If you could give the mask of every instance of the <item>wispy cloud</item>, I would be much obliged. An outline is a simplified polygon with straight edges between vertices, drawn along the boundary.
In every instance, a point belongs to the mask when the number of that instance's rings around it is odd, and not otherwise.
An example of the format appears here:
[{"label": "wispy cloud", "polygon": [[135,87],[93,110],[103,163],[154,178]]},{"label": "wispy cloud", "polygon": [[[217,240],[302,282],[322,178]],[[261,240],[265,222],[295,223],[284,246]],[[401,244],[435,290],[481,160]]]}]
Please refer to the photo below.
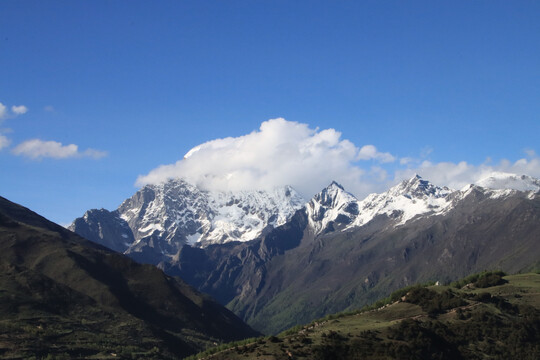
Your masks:
[{"label": "wispy cloud", "polygon": [[410,157],[404,157],[399,160],[400,165],[406,165],[414,161],[414,159]]},{"label": "wispy cloud", "polygon": [[28,108],[27,107],[23,105],[18,105],[20,106],[12,106],[11,109],[14,114],[19,115],[25,114],[28,110]]},{"label": "wispy cloud", "polygon": [[537,156],[536,152],[532,149],[525,149],[524,151],[528,156],[532,158]]},{"label": "wispy cloud", "polygon": [[395,161],[395,157],[387,152],[383,153],[378,151],[376,147],[372,145],[364,145],[360,150],[358,154],[358,160],[376,160],[385,163],[391,162]]},{"label": "wispy cloud", "polygon": [[0,103],[0,120],[2,120],[6,118],[8,114],[7,108],[4,104]]},{"label": "wispy cloud", "polygon": [[[11,144],[11,140],[5,135],[5,133],[10,131],[11,130],[7,129],[0,128],[0,151],[7,147]],[[0,102],[0,125],[2,124],[4,120],[11,116],[10,115],[7,106]]]},{"label": "wispy cloud", "polygon": [[540,158],[533,153],[529,152],[529,158],[523,158],[513,162],[505,159],[495,164],[491,164],[489,158],[485,163],[478,165],[471,164],[465,161],[456,163],[450,162],[441,162],[435,163],[428,161],[424,161],[414,168],[402,169],[395,170],[395,180],[401,180],[409,178],[415,174],[419,174],[423,177],[438,185],[444,185],[455,189],[459,189],[469,184],[475,183],[489,176],[495,172],[499,172],[514,173],[520,175],[524,174],[535,177],[540,178]]},{"label": "wispy cloud", "polygon": [[10,117],[13,117],[24,114],[29,111],[28,109],[25,105],[11,106],[11,112],[9,111],[7,106],[0,102],[0,120],[6,119]]},{"label": "wispy cloud", "polygon": [[106,152],[93,149],[88,149],[84,151],[79,151],[78,146],[74,144],[64,145],[62,143],[54,141],[45,141],[38,139],[32,139],[23,142],[15,147],[12,151],[13,154],[30,158],[36,160],[45,158],[62,159],[82,157],[87,157],[96,159],[101,158],[107,155]]},{"label": "wispy cloud", "polygon": [[108,156],[108,152],[106,151],[99,150],[88,148],[90,149],[87,149],[83,152],[79,154],[83,157],[87,157],[95,159],[99,159]]},{"label": "wispy cloud", "polygon": [[[98,159],[107,156],[107,152],[89,148],[81,152],[76,144],[63,145],[62,143],[54,141],[46,141],[39,139],[30,139],[21,143],[11,150],[12,154],[29,158],[35,160],[46,158],[60,159],[75,158],[89,158]],[[24,105],[15,105],[11,106],[11,111],[9,111],[7,106],[0,102],[0,121],[22,115],[29,111],[28,107]],[[11,140],[3,134],[10,129],[0,129],[0,150],[9,147]],[[45,111],[54,111],[53,106],[46,106]]]},{"label": "wispy cloud", "polygon": [[0,150],[9,146],[11,142],[12,141],[5,136],[1,134],[0,135]]}]

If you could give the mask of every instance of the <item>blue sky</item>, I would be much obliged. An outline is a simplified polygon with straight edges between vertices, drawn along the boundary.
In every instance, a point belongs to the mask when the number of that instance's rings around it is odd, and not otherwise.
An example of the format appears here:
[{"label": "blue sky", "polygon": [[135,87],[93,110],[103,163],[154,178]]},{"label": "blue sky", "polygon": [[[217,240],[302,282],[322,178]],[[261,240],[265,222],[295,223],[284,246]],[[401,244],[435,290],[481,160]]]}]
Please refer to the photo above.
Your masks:
[{"label": "blue sky", "polygon": [[[540,129],[540,2],[533,1],[241,1],[4,1],[0,3],[0,194],[64,225],[91,208],[115,208],[145,182],[146,175],[161,175],[159,165],[169,165],[176,175],[204,176],[211,162],[220,152],[213,140],[231,137],[223,172],[243,165],[241,174],[267,173],[251,183],[266,185],[291,180],[306,197],[333,177],[361,197],[417,172],[439,185],[459,186],[492,170],[521,172],[540,177],[538,136]],[[313,155],[308,162],[320,170],[293,170],[296,165],[284,156],[284,165],[260,169],[234,152],[253,154],[270,151],[273,159],[282,159],[272,142],[264,142],[269,148],[256,146],[267,135],[290,139],[282,147],[311,143],[328,135],[320,159]],[[186,165],[180,159],[194,146],[211,142]],[[253,143],[252,147],[238,146],[239,142]],[[276,179],[275,172],[288,173]]]}]

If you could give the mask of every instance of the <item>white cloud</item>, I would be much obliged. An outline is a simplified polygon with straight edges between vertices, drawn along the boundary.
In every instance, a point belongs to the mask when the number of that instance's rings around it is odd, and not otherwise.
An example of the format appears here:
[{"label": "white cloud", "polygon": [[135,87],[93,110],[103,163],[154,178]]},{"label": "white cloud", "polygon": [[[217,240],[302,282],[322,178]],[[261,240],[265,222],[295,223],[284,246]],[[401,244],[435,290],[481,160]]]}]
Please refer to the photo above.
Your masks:
[{"label": "white cloud", "polygon": [[540,158],[536,157],[527,159],[523,158],[514,162],[504,159],[496,164],[492,164],[489,158],[485,163],[478,165],[474,165],[464,161],[458,163],[446,162],[434,163],[427,161],[422,162],[417,168],[402,169],[395,171],[395,182],[412,177],[414,174],[418,174],[435,184],[441,186],[445,185],[455,189],[460,189],[469,184],[474,183],[489,176],[494,172],[501,172],[514,173],[520,175],[527,175],[540,178]]},{"label": "white cloud", "polygon": [[[10,131],[5,129],[0,129],[0,151],[5,148],[9,146],[11,142],[11,140],[5,136],[2,132]],[[8,112],[7,108],[4,104],[0,103],[0,125],[3,121],[2,120],[6,119],[8,116]]]},{"label": "white cloud", "polygon": [[360,150],[358,156],[358,160],[377,160],[383,163],[386,163],[395,161],[395,157],[390,154],[391,153],[385,152],[387,153],[378,152],[375,146],[371,145],[364,145]]},{"label": "white cloud", "polygon": [[1,120],[7,117],[8,111],[7,113],[7,108],[4,104],[0,103],[0,120]]},{"label": "white cloud", "polygon": [[[140,186],[150,183],[158,183],[170,178],[181,177],[204,188],[211,189],[233,190],[248,189],[264,189],[282,185],[291,185],[304,196],[310,197],[334,180],[342,183],[345,188],[358,193],[368,193],[372,185],[361,178],[372,176],[357,165],[361,150],[348,140],[341,138],[341,133],[333,129],[320,130],[311,128],[306,124],[288,121],[279,117],[262,123],[259,130],[243,136],[213,140],[195,147],[186,154],[184,158],[173,164],[159,166],[145,175],[139,176],[136,183]],[[388,160],[391,155],[386,153],[378,153],[375,148],[374,158],[378,160]],[[382,175],[378,171],[377,178]]]},{"label": "white cloud", "polygon": [[388,174],[386,170],[378,166],[373,166],[370,170],[369,174],[373,180],[379,183],[383,182],[387,182]]},{"label": "white cloud", "polygon": [[530,157],[536,157],[536,152],[532,149],[526,149],[524,152]]},{"label": "white cloud", "polygon": [[30,139],[18,145],[12,150],[13,154],[27,157],[33,159],[51,158],[58,159],[62,159],[78,157],[83,157],[100,158],[108,154],[105,152],[92,149],[88,149],[83,152],[80,152],[77,145],[73,144],[65,145],[59,142],[53,141],[45,141],[38,139]]},{"label": "white cloud", "polygon": [[1,134],[0,135],[0,150],[2,150],[4,148],[9,146],[11,142],[7,137]]},{"label": "white cloud", "polygon": [[420,153],[421,158],[426,158],[433,152],[433,148],[430,146],[425,146],[421,151],[421,155]]},{"label": "white cloud", "polygon": [[55,109],[52,105],[48,105],[44,107],[44,111],[49,112],[54,112],[55,110]]},{"label": "white cloud", "polygon": [[84,157],[88,157],[96,159],[102,158],[107,156],[109,152],[89,148],[80,154],[80,155]]},{"label": "white cloud", "polygon": [[12,106],[11,109],[14,114],[19,115],[25,114],[28,110],[28,108],[26,106],[22,105],[18,106]]},{"label": "white cloud", "polygon": [[[439,186],[447,186],[457,189],[486,177],[496,171],[530,175],[540,178],[540,159],[531,149],[526,152],[529,157],[512,162],[503,160],[495,164],[488,158],[484,164],[476,165],[464,161],[456,163],[448,162],[433,163],[423,158],[434,150],[430,147],[420,148],[420,159],[405,157],[399,159],[387,152],[380,152],[373,144],[360,147],[341,137],[341,133],[333,129],[320,130],[311,128],[306,124],[292,122],[279,118],[263,122],[258,130],[246,135],[213,140],[194,147],[180,160],[172,164],[162,165],[139,177],[136,182],[138,186],[165,181],[170,178],[183,178],[206,189],[234,190],[251,189],[266,189],[281,185],[291,185],[307,199],[334,180],[340,183],[349,191],[361,199],[370,193],[385,191],[388,187],[417,174]],[[380,164],[367,163],[362,160],[373,160]]]},{"label": "white cloud", "polygon": [[401,158],[399,162],[401,166],[402,165],[406,165],[414,161],[414,159],[410,157],[404,157],[402,158]]},{"label": "white cloud", "polygon": [[[21,143],[12,150],[13,154],[34,159],[50,158],[61,159],[77,157],[87,157],[97,159],[107,156],[107,152],[92,149],[88,149],[84,151],[79,151],[78,146],[74,144],[64,145],[59,142],[53,141],[45,141],[38,139],[31,139]],[[25,105],[11,106],[11,114],[4,104],[0,103],[0,120],[21,115],[27,113],[28,109]],[[0,150],[10,145],[11,140],[0,132]],[[46,106],[45,111],[54,111],[53,106]],[[6,132],[6,129],[0,131]]]},{"label": "white cloud", "polygon": [[11,114],[9,111],[7,106],[2,103],[0,103],[0,120],[6,119],[11,117],[15,117],[19,115],[26,114],[24,113],[28,112],[28,108],[24,105],[14,106],[11,107]]}]

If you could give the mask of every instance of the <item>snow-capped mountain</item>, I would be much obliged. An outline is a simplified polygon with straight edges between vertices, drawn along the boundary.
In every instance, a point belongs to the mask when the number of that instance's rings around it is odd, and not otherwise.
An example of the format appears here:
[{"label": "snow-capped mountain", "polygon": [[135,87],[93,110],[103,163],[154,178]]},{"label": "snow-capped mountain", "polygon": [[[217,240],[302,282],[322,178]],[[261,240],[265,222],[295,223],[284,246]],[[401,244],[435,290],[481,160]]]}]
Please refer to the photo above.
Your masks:
[{"label": "snow-capped mountain", "polygon": [[[172,256],[185,244],[201,246],[237,241],[248,241],[260,236],[272,228],[283,224],[300,208],[304,205],[305,201],[289,186],[277,187],[270,191],[250,191],[228,192],[205,191],[181,179],[173,179],[157,185],[148,185],[139,190],[130,198],[124,201],[117,210],[110,212],[106,210],[90,210],[81,218],[76,219],[69,228],[92,240],[119,251],[130,253],[143,251],[144,247],[150,247],[157,253]],[[118,239],[112,244],[111,237]]]},{"label": "snow-capped mountain", "polygon": [[385,192],[370,194],[363,200],[359,200],[349,193],[345,191],[343,187],[335,182],[314,196],[306,206],[306,211],[311,229],[316,234],[339,230],[346,230],[362,226],[367,224],[378,216],[384,215],[392,219],[391,226],[399,226],[419,216],[424,217],[443,213],[448,211],[471,192],[471,188],[479,189],[485,197],[498,198],[508,196],[517,191],[535,193],[540,191],[540,180],[524,175],[495,172],[474,184],[469,185],[460,190],[437,186],[417,175],[408,180],[403,181]]},{"label": "snow-capped mountain", "polygon": [[484,179],[459,190],[453,190],[446,187],[439,187],[416,175],[379,194],[371,194],[361,201],[346,191],[339,183],[334,182],[317,194],[307,203],[289,186],[279,187],[269,191],[254,191],[220,192],[203,190],[181,179],[175,179],[159,184],[145,186],[128,199],[115,211],[99,210],[90,210],[82,217],[75,220],[70,229],[91,240],[118,251],[130,254],[140,260],[158,263],[174,256],[185,244],[199,247],[236,241],[243,242],[259,238],[272,229],[286,223],[296,211],[304,207],[310,231],[315,236],[326,233],[360,228],[377,218],[381,219],[384,227],[398,227],[416,219],[447,213],[469,196],[478,196],[496,199],[507,197],[517,192],[527,191],[533,198],[540,190],[540,180],[528,176],[502,173],[494,173]]},{"label": "snow-capped mountain", "polygon": [[494,172],[489,176],[477,182],[475,185],[490,189],[503,190],[510,189],[520,191],[529,191],[538,192],[540,189],[540,180],[526,175],[519,175],[508,173],[498,172]]},{"label": "snow-capped mountain", "polygon": [[403,181],[386,192],[379,194],[371,194],[359,203],[360,212],[358,217],[351,225],[351,227],[357,227],[366,224],[380,214],[395,218],[397,226],[403,224],[419,215],[430,215],[444,210],[450,203],[447,196],[455,191],[446,187],[438,187],[426,180],[422,179],[418,174],[410,179]]},{"label": "snow-capped mountain", "polygon": [[393,225],[400,225],[419,215],[433,214],[443,210],[452,203],[446,197],[455,190],[444,187],[438,187],[423,179],[416,174],[413,178],[404,181],[383,193],[377,194],[369,194],[362,202],[346,191],[338,184],[334,182],[313,198],[306,207],[310,226],[316,234],[342,229],[348,229],[365,225],[378,216],[385,215],[394,219]]},{"label": "snow-capped mountain", "polygon": [[488,176],[472,184],[467,185],[458,191],[456,191],[447,199],[452,202],[452,206],[456,205],[468,196],[480,196],[495,199],[505,198],[520,193],[525,194],[530,199],[532,199],[540,194],[540,180],[531,176],[511,174],[512,173],[493,172]]},{"label": "snow-capped mountain", "polygon": [[326,232],[334,231],[345,226],[350,224],[358,215],[358,199],[351,194],[345,191],[343,187],[336,182],[332,182],[331,184],[313,197],[306,205],[306,210],[309,224],[315,234]]},{"label": "snow-capped mountain", "polygon": [[278,327],[265,329],[271,332],[280,331],[298,321],[307,322],[331,311],[341,311],[351,306],[351,300],[360,308],[374,293],[378,298],[401,286],[445,276],[449,280],[492,267],[516,271],[537,264],[539,253],[537,242],[540,231],[540,180],[526,176],[495,173],[476,183],[457,190],[437,186],[419,176],[403,181],[383,193],[370,195],[360,201],[334,181],[306,203],[289,187],[276,188],[272,191],[214,192],[203,190],[182,180],[171,180],[162,184],[145,186],[114,211],[91,210],[72,224],[71,229],[91,240],[125,253],[137,261],[156,264],[169,274],[179,276],[198,289],[213,296],[241,316],[252,325],[261,329],[276,321],[272,318],[276,308],[302,309],[306,296],[314,303],[316,311],[290,322],[286,318]]},{"label": "snow-capped mountain", "polygon": [[125,220],[121,218],[117,212],[111,212],[105,209],[91,209],[86,212],[83,217],[77,219],[67,228],[85,238],[98,243],[118,252],[124,252],[135,241],[133,233],[128,224]]},{"label": "snow-capped mountain", "polygon": [[[498,269],[513,272],[537,266],[540,253],[538,242],[540,234],[540,191],[535,191],[535,179],[511,175],[490,174],[497,182],[487,179],[458,190],[437,186],[417,176],[400,183],[381,194],[373,194],[360,201],[334,182],[317,194],[285,224],[252,241],[221,246],[212,246],[196,249],[185,247],[175,261],[164,265],[164,271],[181,277],[200,290],[217,298],[253,326],[273,334],[298,323],[305,323],[329,313],[363,305],[375,298],[386,296],[399,287],[435,279],[447,282],[486,269]],[[276,316],[276,309],[291,309],[291,317]],[[526,191],[504,188],[509,183]],[[496,183],[504,189],[493,189]]]}]

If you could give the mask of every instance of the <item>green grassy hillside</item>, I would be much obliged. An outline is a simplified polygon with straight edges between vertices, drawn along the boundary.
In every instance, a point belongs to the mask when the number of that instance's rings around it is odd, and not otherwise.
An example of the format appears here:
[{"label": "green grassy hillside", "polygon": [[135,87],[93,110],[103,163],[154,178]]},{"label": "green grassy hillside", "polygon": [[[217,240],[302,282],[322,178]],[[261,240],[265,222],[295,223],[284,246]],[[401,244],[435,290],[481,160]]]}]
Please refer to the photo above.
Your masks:
[{"label": "green grassy hillside", "polygon": [[279,335],[217,347],[194,357],[200,359],[348,359],[540,359],[540,275],[533,273],[500,277],[499,273],[488,273],[446,286],[413,286],[396,292],[388,298],[360,311],[329,316],[305,326],[299,326],[286,331]]},{"label": "green grassy hillside", "polygon": [[90,242],[26,209],[0,197],[0,359],[82,358],[86,359],[131,358],[177,359],[194,353],[214,344],[258,335],[232,313],[206,296],[202,295],[179,279],[167,276],[154,266],[138,264],[128,258]]}]

